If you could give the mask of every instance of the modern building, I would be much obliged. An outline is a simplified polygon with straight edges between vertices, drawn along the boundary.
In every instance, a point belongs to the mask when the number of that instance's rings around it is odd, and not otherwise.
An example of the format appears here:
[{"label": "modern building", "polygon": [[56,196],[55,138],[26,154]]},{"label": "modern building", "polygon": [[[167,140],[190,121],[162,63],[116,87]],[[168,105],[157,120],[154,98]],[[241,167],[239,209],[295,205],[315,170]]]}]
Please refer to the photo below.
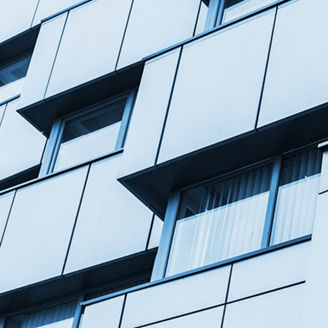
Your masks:
[{"label": "modern building", "polygon": [[328,260],[328,0],[0,0],[0,328],[260,328],[319,328],[327,326]]}]

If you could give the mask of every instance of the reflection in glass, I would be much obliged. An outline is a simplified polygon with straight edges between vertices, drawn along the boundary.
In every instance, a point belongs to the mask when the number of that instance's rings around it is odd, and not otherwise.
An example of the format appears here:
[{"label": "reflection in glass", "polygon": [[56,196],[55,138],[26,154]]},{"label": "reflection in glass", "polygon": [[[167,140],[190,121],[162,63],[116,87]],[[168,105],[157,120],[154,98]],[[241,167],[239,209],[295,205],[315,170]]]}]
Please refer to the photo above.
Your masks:
[{"label": "reflection in glass", "polygon": [[312,233],[314,217],[319,189],[319,183],[321,167],[321,151],[315,149],[303,153],[289,157],[283,163],[278,192],[274,221],[271,244],[275,244]]},{"label": "reflection in glass", "polygon": [[7,320],[6,323],[5,328],[71,328],[73,323],[75,310],[76,306],[76,301],[72,301],[64,304],[59,305],[39,311],[32,312],[15,316]]},{"label": "reflection in glass", "polygon": [[31,57],[31,54],[28,54],[28,55],[12,61],[7,64],[0,66],[0,87],[13,82],[22,78],[25,77],[27,72]]},{"label": "reflection in glass", "polygon": [[275,2],[277,0],[226,0],[225,3],[225,7],[222,20],[222,24],[238,18],[259,9],[271,4]]},{"label": "reflection in glass", "polygon": [[270,164],[240,174],[219,182],[200,186],[190,189],[183,194],[182,201],[174,234],[167,272],[167,276],[202,266],[258,249],[261,245],[264,224],[269,192],[271,174],[272,168]]},{"label": "reflection in glass", "polygon": [[63,133],[61,138],[61,142],[55,166],[55,171],[63,169],[107,154],[123,146],[117,144],[118,137],[121,125],[122,118],[126,102],[126,97],[106,103],[85,113],[68,120],[64,123]]}]

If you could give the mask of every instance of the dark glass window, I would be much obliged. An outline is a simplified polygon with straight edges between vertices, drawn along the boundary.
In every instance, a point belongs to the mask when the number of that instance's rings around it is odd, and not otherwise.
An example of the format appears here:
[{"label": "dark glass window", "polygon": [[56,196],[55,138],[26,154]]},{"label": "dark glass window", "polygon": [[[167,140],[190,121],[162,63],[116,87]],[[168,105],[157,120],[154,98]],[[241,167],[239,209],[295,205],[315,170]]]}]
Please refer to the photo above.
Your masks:
[{"label": "dark glass window", "polygon": [[26,75],[31,58],[31,54],[29,54],[24,56],[9,62],[9,63],[0,66],[0,87],[20,79],[26,76]]}]

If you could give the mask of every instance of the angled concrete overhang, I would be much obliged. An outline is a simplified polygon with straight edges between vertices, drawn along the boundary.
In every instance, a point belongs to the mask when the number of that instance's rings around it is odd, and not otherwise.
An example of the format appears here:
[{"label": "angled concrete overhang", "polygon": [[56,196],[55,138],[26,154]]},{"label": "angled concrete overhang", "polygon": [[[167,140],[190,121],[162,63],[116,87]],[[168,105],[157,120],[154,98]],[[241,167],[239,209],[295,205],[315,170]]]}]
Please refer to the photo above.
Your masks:
[{"label": "angled concrete overhang", "polygon": [[321,105],[268,125],[188,154],[121,178],[120,182],[144,203],[163,219],[169,195],[173,191],[214,177],[218,175],[268,158],[308,144],[324,140],[328,137],[328,102]]}]

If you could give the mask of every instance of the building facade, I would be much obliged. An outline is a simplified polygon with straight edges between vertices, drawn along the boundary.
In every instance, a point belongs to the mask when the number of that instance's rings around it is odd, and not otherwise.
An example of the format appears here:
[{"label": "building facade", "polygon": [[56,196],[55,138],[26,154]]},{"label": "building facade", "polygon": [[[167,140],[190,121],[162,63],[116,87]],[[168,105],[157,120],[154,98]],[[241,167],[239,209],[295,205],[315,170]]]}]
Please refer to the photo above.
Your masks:
[{"label": "building facade", "polygon": [[139,327],[160,328],[194,327],[199,328],[317,328],[326,327],[326,294],[328,290],[326,257],[328,228],[328,27],[326,0],[26,0],[0,0],[0,328],[135,328]]}]

